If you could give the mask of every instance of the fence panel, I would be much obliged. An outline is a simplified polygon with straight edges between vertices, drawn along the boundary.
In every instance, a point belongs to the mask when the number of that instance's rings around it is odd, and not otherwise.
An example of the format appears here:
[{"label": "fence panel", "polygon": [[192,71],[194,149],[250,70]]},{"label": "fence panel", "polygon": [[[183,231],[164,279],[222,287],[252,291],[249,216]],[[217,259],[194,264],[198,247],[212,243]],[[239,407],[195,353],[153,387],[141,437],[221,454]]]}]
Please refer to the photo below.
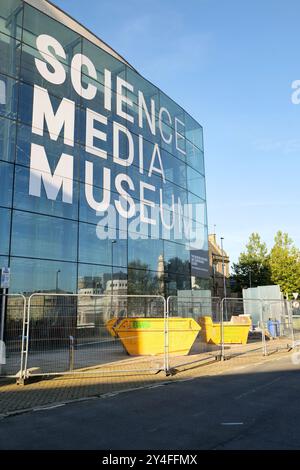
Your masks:
[{"label": "fence panel", "polygon": [[29,298],[26,306],[26,299],[21,295],[7,295],[5,336],[6,348],[6,364],[1,367],[1,375],[16,375],[20,369],[23,378],[33,375],[137,373],[164,371],[169,371],[192,364],[203,364],[215,359],[254,354],[265,355],[300,344],[300,310],[296,303],[286,301],[249,299],[226,299],[193,297],[170,297],[166,300],[161,296],[74,294],[36,293]]},{"label": "fence panel", "polygon": [[21,294],[2,294],[0,297],[1,304],[0,308],[0,312],[3,312],[3,301],[4,303],[4,316],[1,315],[1,328],[3,328],[4,347],[3,350],[3,362],[0,366],[0,376],[5,377],[13,377],[17,375],[21,368],[21,357],[22,345],[24,342],[24,319],[26,315],[26,298]]},{"label": "fence panel", "polygon": [[292,300],[294,301],[290,301],[290,317],[293,328],[293,347],[297,347],[297,349],[300,345],[300,304],[299,300]]},{"label": "fence panel", "polygon": [[298,335],[298,327],[296,319],[293,322],[291,303],[287,300],[270,300],[262,300],[263,310],[263,318],[266,340],[266,354],[271,354],[277,352],[277,351],[288,350],[293,347],[294,339],[294,334]]},{"label": "fence panel", "polygon": [[264,326],[262,320],[262,304],[261,300],[255,299],[231,298],[222,299],[222,309],[220,331],[222,350],[222,356],[224,359],[235,356],[254,355],[265,355],[265,345]]},{"label": "fence panel", "polygon": [[[161,296],[70,294],[45,294],[32,294],[28,302],[26,333],[27,340],[23,360],[24,365],[23,376],[36,375],[81,374],[99,374],[129,372],[134,373],[149,371],[157,372],[165,367],[164,355],[165,347],[165,300]],[[160,354],[154,356],[146,354],[151,330],[156,344]]]},{"label": "fence panel", "polygon": [[202,320],[208,317],[219,320],[221,313],[221,303],[219,298],[181,297],[170,296],[167,300],[167,310],[168,314],[167,325],[167,369],[172,370],[192,364],[202,364],[208,361],[215,360],[216,356],[220,355],[220,345],[210,343],[206,338],[201,327]]}]

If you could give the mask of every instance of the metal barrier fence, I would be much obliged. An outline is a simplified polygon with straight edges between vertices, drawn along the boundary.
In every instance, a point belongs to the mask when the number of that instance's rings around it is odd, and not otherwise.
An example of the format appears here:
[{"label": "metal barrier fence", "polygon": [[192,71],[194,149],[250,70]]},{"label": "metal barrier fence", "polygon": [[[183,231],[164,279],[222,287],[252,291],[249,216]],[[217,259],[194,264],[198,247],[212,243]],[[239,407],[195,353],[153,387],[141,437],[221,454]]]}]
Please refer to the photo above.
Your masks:
[{"label": "metal barrier fence", "polygon": [[253,354],[266,355],[265,340],[265,330],[262,313],[262,301],[258,299],[228,298],[223,298],[221,304],[220,338],[221,340],[221,358],[226,359],[235,356]]},{"label": "metal barrier fence", "polygon": [[203,297],[198,297],[196,292],[194,297],[169,296],[167,300],[167,313],[168,317],[167,322],[167,350],[166,365],[168,371],[172,371],[180,367],[198,363],[206,362],[211,359],[215,360],[221,353],[221,345],[208,342],[203,334],[203,327],[201,319],[209,317],[216,321],[220,321],[221,311],[221,301],[219,298]]},{"label": "metal barrier fence", "polygon": [[293,333],[293,348],[298,348],[300,345],[300,302],[297,300],[295,300],[290,302],[290,308]]},{"label": "metal barrier fence", "polygon": [[0,312],[5,314],[1,316],[1,328],[2,332],[1,336],[5,339],[2,344],[3,349],[1,354],[2,358],[0,365],[0,377],[16,377],[20,372],[21,352],[24,348],[25,333],[24,331],[26,312],[26,299],[24,295],[20,294],[2,294],[0,297],[1,305]]},{"label": "metal barrier fence", "polygon": [[[271,354],[278,351],[288,350],[294,347],[294,336],[293,319],[291,307],[291,303],[287,300],[237,299],[222,299],[221,341],[222,345],[222,359],[232,355],[247,354],[253,354],[258,353],[260,348],[264,356]],[[237,326],[236,322],[242,320],[237,320],[236,315],[241,319],[250,318],[251,322],[248,335],[247,343],[243,345],[242,340],[239,345],[234,337],[238,332]]]},{"label": "metal barrier fence", "polygon": [[0,376],[19,377],[20,382],[31,376],[69,374],[134,374],[163,371],[168,375],[181,366],[205,363],[211,360],[247,355],[266,355],[300,346],[300,308],[298,303],[285,300],[231,299],[203,298],[196,294],[192,297],[174,296],[166,298],[156,295],[129,295],[34,293],[27,300],[23,294],[9,294],[5,296],[6,305],[5,324],[6,363],[0,365]]},{"label": "metal barrier fence", "polygon": [[[21,376],[25,379],[29,376],[42,375],[79,374],[136,373],[150,371],[156,372],[162,369],[166,369],[164,360],[165,340],[165,299],[161,296],[74,294],[58,294],[38,293],[30,296],[28,300],[27,314],[25,321],[25,346],[22,353],[21,370]],[[139,355],[143,348],[143,340],[140,333],[148,325],[141,320],[149,317],[161,319],[160,326],[156,332],[155,338],[163,347],[162,356],[150,357],[131,358],[128,354],[134,352]],[[113,328],[118,328],[118,333],[117,337]]]},{"label": "metal barrier fence", "polygon": [[265,340],[266,348],[266,355],[279,351],[292,349],[294,346],[294,336],[297,331],[294,331],[293,322],[294,324],[293,314],[290,301],[286,300],[262,300],[262,314],[264,325],[266,342]]}]

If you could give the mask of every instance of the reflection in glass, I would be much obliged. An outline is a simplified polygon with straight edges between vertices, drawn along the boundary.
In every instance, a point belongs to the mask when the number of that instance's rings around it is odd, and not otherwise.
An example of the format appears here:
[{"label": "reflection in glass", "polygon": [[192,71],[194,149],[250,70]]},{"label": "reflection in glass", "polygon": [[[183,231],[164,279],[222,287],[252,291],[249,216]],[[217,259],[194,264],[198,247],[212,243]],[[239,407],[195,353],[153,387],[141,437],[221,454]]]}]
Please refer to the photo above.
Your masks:
[{"label": "reflection in glass", "polygon": [[54,259],[69,261],[76,261],[77,255],[77,224],[69,220],[30,213],[18,211],[14,211],[13,215],[12,234],[12,255],[19,256]]},{"label": "reflection in glass", "polygon": [[10,228],[11,211],[8,209],[0,208],[0,254],[3,255],[7,255],[9,251]]},{"label": "reflection in glass", "polygon": [[12,207],[11,206],[12,199],[13,179],[13,165],[8,163],[2,162],[0,160],[0,206]]},{"label": "reflection in glass", "polygon": [[[69,293],[76,292],[76,281],[77,267],[75,263],[67,263],[55,261],[19,258],[11,258],[11,287],[10,292],[13,293],[23,292],[28,295],[34,292],[61,292]],[[57,287],[57,273],[59,270],[59,281]]]},{"label": "reflection in glass", "polygon": [[[75,30],[67,27],[21,0],[0,0],[0,177],[0,254],[9,254],[9,231],[11,216],[9,210],[14,200],[11,243],[12,269],[12,289],[30,292],[37,290],[74,292],[78,289],[83,292],[125,292],[136,294],[176,293],[176,289],[190,289],[190,249],[207,249],[207,224],[202,127],[174,101],[129,66],[79,35]],[[32,143],[44,147],[52,177],[63,152],[74,157],[73,190],[73,204],[63,202],[61,188],[55,200],[50,200],[42,180],[40,197],[29,195],[29,168]],[[63,144],[63,128],[58,139],[50,139],[46,122],[43,123],[43,136],[32,131],[33,84],[48,90],[53,112],[57,111],[63,97],[75,102],[75,125],[74,146]],[[116,202],[121,198],[123,209],[129,209],[117,189],[116,178],[121,172],[131,179],[134,189],[122,180],[124,190],[133,198],[137,212],[132,218],[105,218],[106,214],[98,214],[89,204],[85,193],[92,187],[85,184],[86,173],[86,162],[93,165],[93,185],[89,201],[100,202],[103,198],[103,180],[104,168],[110,171],[110,203],[115,208]],[[35,60],[43,58],[37,48],[36,40],[39,34],[47,34],[58,40],[66,54],[66,58],[59,58],[66,73],[66,81],[58,86],[45,80],[37,69]],[[181,203],[175,209],[178,221],[186,231],[177,233],[159,228],[151,240],[152,226],[138,221],[139,211],[137,204],[141,199],[155,203],[158,209],[160,202],[169,205],[163,212],[164,221],[168,224],[172,221],[172,203]],[[98,93],[92,100],[84,99],[75,91],[71,81],[71,62],[74,55],[81,52],[91,60],[98,76],[92,80],[86,67],[82,66],[82,86],[95,85]],[[116,164],[113,158],[113,122],[124,124],[131,134],[134,150],[133,164],[127,167]],[[133,104],[123,103],[123,110],[133,117],[133,123],[118,115],[117,76],[132,85],[133,90],[122,90]],[[93,121],[94,130],[104,132],[106,140],[95,132],[89,140],[86,135],[87,108],[106,117],[107,123]],[[128,136],[120,131],[119,156],[125,160],[129,150]],[[155,170],[148,176],[151,165],[159,168],[158,156],[152,161],[154,147],[159,149],[165,178]],[[200,206],[198,212],[186,212],[184,207],[187,203]],[[92,146],[107,152],[107,158],[101,158]],[[151,121],[151,103],[155,104],[155,120]],[[145,112],[139,105],[144,104],[150,113],[149,123]],[[111,230],[109,237],[101,237],[106,230]],[[105,69],[111,71],[111,90],[108,81],[109,74]],[[23,10],[24,14],[24,30],[21,36]],[[146,216],[152,216],[145,203]],[[190,243],[190,235],[196,230],[196,235]],[[111,109],[107,106],[111,95]],[[139,232],[141,237],[130,236]]]},{"label": "reflection in glass", "polygon": [[23,11],[23,2],[20,0],[1,0],[0,5],[0,30],[7,35],[11,36],[15,38],[21,39],[22,30],[21,29],[22,25]]}]

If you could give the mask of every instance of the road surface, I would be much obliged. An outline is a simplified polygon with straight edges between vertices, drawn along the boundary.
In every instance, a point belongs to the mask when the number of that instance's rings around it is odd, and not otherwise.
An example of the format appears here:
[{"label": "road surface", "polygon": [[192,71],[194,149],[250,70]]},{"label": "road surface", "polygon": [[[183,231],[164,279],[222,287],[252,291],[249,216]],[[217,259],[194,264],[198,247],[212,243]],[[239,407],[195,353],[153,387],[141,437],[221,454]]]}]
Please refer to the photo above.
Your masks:
[{"label": "road surface", "polygon": [[97,398],[82,402],[66,404],[55,408],[34,411],[5,418],[0,421],[0,449],[121,449],[126,450],[147,449],[177,449],[300,449],[300,365],[293,365],[290,354],[268,362],[255,365],[246,366],[214,376],[201,377],[190,380],[173,381],[165,385],[156,385],[150,388],[122,393],[103,398]]}]

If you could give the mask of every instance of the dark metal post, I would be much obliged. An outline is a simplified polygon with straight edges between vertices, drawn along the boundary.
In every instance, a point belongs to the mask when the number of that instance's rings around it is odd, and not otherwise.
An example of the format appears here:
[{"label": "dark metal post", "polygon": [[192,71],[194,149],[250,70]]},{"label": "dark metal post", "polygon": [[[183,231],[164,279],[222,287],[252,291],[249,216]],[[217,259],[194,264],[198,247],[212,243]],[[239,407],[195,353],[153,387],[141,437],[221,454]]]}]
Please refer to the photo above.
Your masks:
[{"label": "dark metal post", "polygon": [[4,336],[5,322],[6,302],[7,289],[4,288],[2,291],[2,295],[1,314],[0,337],[1,358],[0,367],[0,375],[2,371],[2,365],[4,365],[5,361],[5,349]]},{"label": "dark metal post", "polygon": [[111,270],[111,311],[110,315],[112,316],[113,297],[113,249],[114,245],[116,242],[116,240],[112,240],[111,243],[111,261],[112,265]]},{"label": "dark metal post", "polygon": [[56,276],[56,293],[58,293],[58,283],[59,273],[61,273],[61,272],[60,268],[58,271],[57,269]]},{"label": "dark metal post", "polygon": [[[224,296],[225,300],[227,296],[226,287],[226,283],[225,268],[224,253],[223,246],[223,242],[224,238],[222,236],[221,238],[221,242],[222,260],[222,268],[223,280]],[[228,320],[227,309],[227,305],[225,302],[225,312],[226,320]],[[226,303],[226,300],[225,301]]]},{"label": "dark metal post", "polygon": [[74,369],[74,338],[73,336],[69,336],[69,371],[73,371]]}]

